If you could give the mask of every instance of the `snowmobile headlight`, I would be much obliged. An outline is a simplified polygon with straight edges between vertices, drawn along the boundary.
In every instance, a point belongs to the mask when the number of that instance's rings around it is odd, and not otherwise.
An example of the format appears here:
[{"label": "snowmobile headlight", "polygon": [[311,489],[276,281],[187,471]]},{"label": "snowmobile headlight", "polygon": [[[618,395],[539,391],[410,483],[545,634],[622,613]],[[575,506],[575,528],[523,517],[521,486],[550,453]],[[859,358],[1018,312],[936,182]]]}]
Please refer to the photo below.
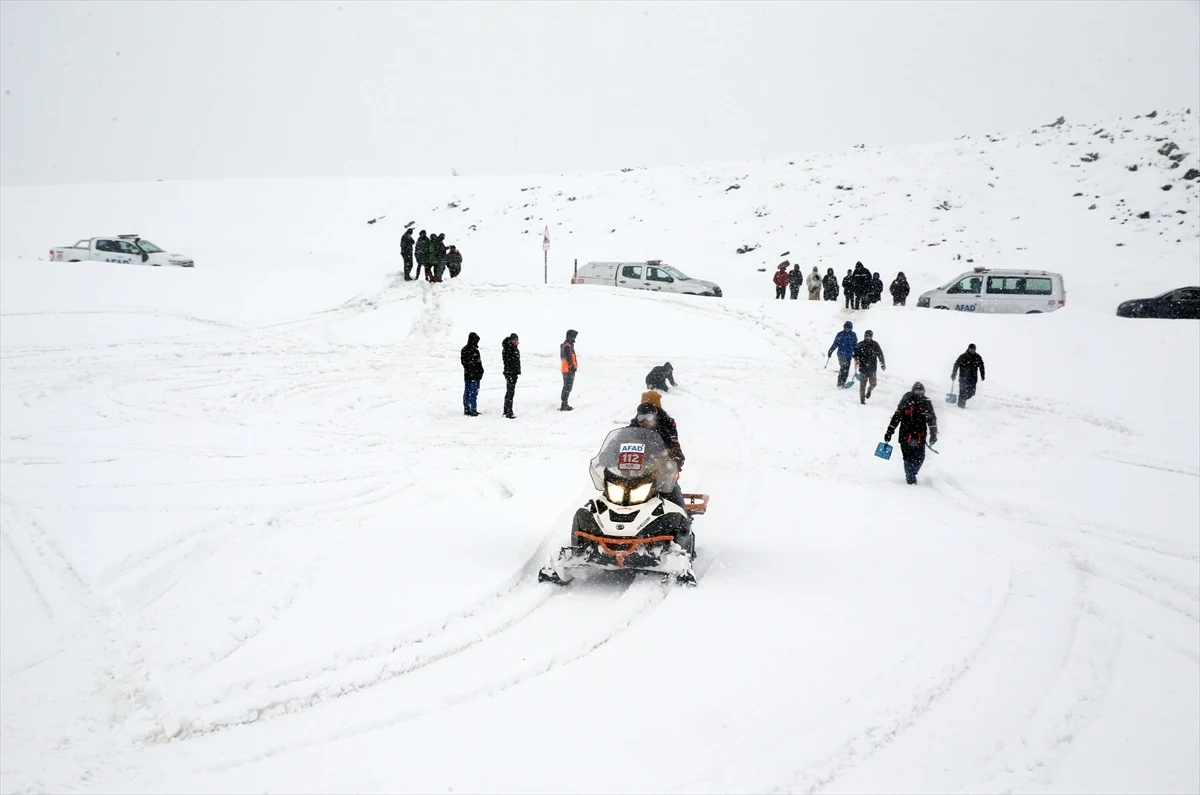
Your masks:
[{"label": "snowmobile headlight", "polygon": [[654,486],[653,482],[647,482],[631,489],[629,495],[629,504],[639,504],[644,502],[651,496]]},{"label": "snowmobile headlight", "polygon": [[609,501],[618,504],[623,504],[625,497],[625,486],[620,483],[610,481],[606,483],[606,494]]}]

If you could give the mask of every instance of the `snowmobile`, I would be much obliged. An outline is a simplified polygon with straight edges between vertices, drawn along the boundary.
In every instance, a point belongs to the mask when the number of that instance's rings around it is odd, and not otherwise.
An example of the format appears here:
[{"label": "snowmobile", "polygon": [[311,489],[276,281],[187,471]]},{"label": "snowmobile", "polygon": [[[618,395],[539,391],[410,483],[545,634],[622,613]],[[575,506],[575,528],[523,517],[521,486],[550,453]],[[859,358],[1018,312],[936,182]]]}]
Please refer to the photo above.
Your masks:
[{"label": "snowmobile", "polygon": [[692,530],[692,518],[706,511],[709,499],[706,494],[683,494],[686,509],[664,497],[673,490],[680,471],[657,431],[638,427],[622,427],[607,434],[599,453],[589,464],[593,484],[599,493],[575,512],[572,522],[570,544],[562,548],[557,557],[539,572],[539,580],[564,585],[572,579],[571,570],[583,569],[617,571],[622,570],[665,573],[686,584],[695,585],[692,563],[695,557],[695,540]]}]

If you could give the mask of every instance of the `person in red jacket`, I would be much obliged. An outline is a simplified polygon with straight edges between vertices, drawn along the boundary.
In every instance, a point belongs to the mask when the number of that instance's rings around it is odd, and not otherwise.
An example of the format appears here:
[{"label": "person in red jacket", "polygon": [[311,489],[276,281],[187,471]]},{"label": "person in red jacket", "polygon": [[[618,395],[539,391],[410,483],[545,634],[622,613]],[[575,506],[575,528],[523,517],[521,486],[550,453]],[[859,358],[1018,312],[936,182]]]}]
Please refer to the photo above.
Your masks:
[{"label": "person in red jacket", "polygon": [[787,269],[789,263],[786,260],[779,265],[776,273],[773,278],[773,280],[776,290],[776,299],[785,299],[785,295],[789,280],[786,268]]}]

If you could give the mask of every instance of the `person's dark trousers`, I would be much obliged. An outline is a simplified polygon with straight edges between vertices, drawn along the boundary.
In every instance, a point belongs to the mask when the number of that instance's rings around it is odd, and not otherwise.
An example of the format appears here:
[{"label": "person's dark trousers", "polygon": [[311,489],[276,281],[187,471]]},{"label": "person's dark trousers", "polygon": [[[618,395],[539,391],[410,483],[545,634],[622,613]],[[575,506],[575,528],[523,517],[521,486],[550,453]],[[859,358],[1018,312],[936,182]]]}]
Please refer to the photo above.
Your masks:
[{"label": "person's dark trousers", "polygon": [[965,408],[965,404],[967,400],[974,396],[976,392],[977,380],[962,378],[960,375],[959,383],[959,387],[957,403],[958,407]]},{"label": "person's dark trousers", "polygon": [[561,395],[561,399],[562,407],[566,407],[568,403],[568,399],[571,391],[572,391],[575,374],[574,370],[562,374],[563,380],[563,387]]},{"label": "person's dark trousers", "polygon": [[667,498],[668,499],[686,511],[686,503],[683,497],[682,490],[677,480],[670,494]]},{"label": "person's dark trousers", "polygon": [[860,297],[858,293],[854,293],[851,298],[851,308],[856,310],[861,308],[861,304]]},{"label": "person's dark trousers", "polygon": [[925,451],[923,442],[919,445],[912,445],[907,443],[901,444],[901,449],[906,480],[907,484],[915,484],[917,475],[923,463],[925,456]]},{"label": "person's dark trousers", "polygon": [[866,372],[865,370],[860,372],[859,380],[860,394],[860,402],[864,402],[869,397],[871,392],[877,384],[877,375],[875,371]]},{"label": "person's dark trousers", "polygon": [[852,357],[843,355],[838,353],[839,367],[837,379],[837,386],[841,387],[844,386],[848,377]]},{"label": "person's dark trousers", "polygon": [[403,255],[404,276],[405,280],[412,280],[413,259],[411,254]]},{"label": "person's dark trousers", "polygon": [[790,288],[790,298],[793,300],[798,300],[799,286]]},{"label": "person's dark trousers", "polygon": [[785,292],[786,288],[782,286],[776,286],[776,299],[785,299]]},{"label": "person's dark trousers", "polygon": [[504,398],[503,411],[505,417],[513,417],[513,402],[515,394],[515,389],[518,377],[517,375],[505,375],[506,386],[506,390]]},{"label": "person's dark trousers", "polygon": [[480,380],[469,381],[469,380],[464,382],[464,392],[463,399],[464,413],[470,415],[477,414],[477,398],[480,386]]}]

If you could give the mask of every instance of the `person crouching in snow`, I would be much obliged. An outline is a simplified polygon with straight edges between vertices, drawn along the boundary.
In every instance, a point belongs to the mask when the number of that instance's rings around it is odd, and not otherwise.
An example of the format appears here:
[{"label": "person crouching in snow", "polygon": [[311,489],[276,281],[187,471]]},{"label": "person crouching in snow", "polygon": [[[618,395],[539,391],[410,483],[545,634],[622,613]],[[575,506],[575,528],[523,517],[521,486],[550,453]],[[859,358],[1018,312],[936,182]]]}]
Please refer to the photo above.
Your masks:
[{"label": "person crouching in snow", "polygon": [[890,443],[893,433],[899,428],[899,438],[906,480],[909,485],[917,484],[916,477],[923,463],[925,455],[926,432],[930,446],[936,443],[938,438],[936,417],[932,404],[926,396],[922,382],[915,382],[911,391],[902,397],[892,417],[884,436],[885,443]]},{"label": "person crouching in snow", "polygon": [[678,386],[673,377],[673,367],[669,361],[663,365],[654,367],[647,375],[645,379],[646,388],[649,390],[658,390],[662,392],[668,392],[668,380],[671,386]]},{"label": "person crouching in snow", "polygon": [[[676,421],[660,407],[661,399],[657,392],[649,391],[642,394],[643,402],[638,405],[635,417],[629,422],[629,427],[638,427],[657,431],[661,437],[671,458],[676,464],[678,471],[682,470],[685,458],[680,446]],[[671,492],[660,494],[664,499],[668,499],[686,510],[686,503],[683,497],[681,488],[676,478]]]}]

